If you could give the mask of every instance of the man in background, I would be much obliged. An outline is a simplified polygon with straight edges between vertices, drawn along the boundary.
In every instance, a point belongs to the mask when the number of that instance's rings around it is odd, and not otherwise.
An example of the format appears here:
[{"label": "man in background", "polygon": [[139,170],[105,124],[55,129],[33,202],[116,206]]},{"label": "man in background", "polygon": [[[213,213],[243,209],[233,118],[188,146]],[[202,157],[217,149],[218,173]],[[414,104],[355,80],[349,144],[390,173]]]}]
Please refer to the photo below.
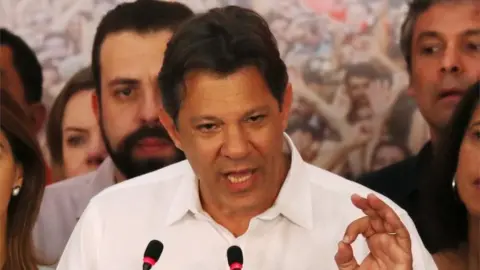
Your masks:
[{"label": "man in background", "polygon": [[401,46],[410,76],[410,84],[408,92],[415,100],[421,113],[429,126],[431,138],[417,155],[378,171],[360,177],[358,181],[370,188],[390,198],[406,210],[415,221],[416,217],[415,211],[419,206],[419,186],[423,178],[428,177],[432,155],[441,134],[445,128],[457,104],[461,99],[470,85],[480,78],[480,8],[471,0],[446,0],[442,1],[428,0],[414,0],[410,5],[409,10],[401,31]]},{"label": "man in background", "polygon": [[59,258],[77,221],[91,198],[104,189],[117,183],[158,169],[184,159],[184,153],[176,148],[159,120],[159,113],[162,109],[161,98],[156,79],[162,65],[164,52],[171,36],[179,24],[193,16],[193,12],[183,4],[149,0],[144,0],[131,3],[123,3],[107,13],[98,26],[94,41],[92,53],[92,65],[96,86],[96,93],[91,102],[98,117],[103,139],[110,157],[105,160],[95,172],[57,183],[46,189],[35,231],[34,240],[38,251],[47,261],[54,262]]},{"label": "man in background", "polygon": [[42,103],[42,94],[43,80],[42,69],[37,57],[33,50],[29,47],[25,41],[15,34],[4,28],[0,28],[0,84],[1,88],[9,92],[24,109],[27,115],[31,121],[30,125],[32,130],[36,135],[40,132],[44,124],[46,118],[47,112],[45,107]]},{"label": "man in background", "polygon": [[[41,131],[47,116],[47,110],[42,102],[43,86],[43,79],[42,68],[35,53],[23,39],[8,30],[4,28],[0,28],[0,88],[10,93],[15,100],[21,105],[30,121],[27,125],[36,136],[40,139]],[[47,185],[52,183],[51,171],[46,163],[46,177]]]}]

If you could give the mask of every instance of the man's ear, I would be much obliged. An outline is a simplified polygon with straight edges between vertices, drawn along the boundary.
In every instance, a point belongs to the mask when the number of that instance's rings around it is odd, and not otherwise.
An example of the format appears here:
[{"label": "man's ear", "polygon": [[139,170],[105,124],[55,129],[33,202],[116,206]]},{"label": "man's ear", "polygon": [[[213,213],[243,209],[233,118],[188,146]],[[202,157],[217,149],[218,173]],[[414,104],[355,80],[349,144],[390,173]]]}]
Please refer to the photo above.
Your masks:
[{"label": "man's ear", "polygon": [[100,119],[99,108],[99,101],[100,103],[99,97],[96,92],[97,91],[93,91],[91,97],[91,106],[95,116],[97,120],[98,123]]},{"label": "man's ear", "polygon": [[178,149],[182,150],[183,151],[180,138],[180,135],[178,131],[177,127],[175,123],[168,113],[165,110],[161,109],[159,115],[159,119],[162,124],[168,133],[170,137]]},{"label": "man's ear", "polygon": [[33,131],[37,134],[41,131],[44,125],[45,121],[47,117],[47,111],[44,105],[40,102],[39,103],[35,103],[31,105],[30,106],[30,117],[32,121]]},{"label": "man's ear", "polygon": [[289,116],[292,104],[293,98],[293,91],[291,83],[288,83],[284,93],[282,108],[281,114],[282,118],[282,122],[283,130],[287,130],[286,129],[288,125]]}]

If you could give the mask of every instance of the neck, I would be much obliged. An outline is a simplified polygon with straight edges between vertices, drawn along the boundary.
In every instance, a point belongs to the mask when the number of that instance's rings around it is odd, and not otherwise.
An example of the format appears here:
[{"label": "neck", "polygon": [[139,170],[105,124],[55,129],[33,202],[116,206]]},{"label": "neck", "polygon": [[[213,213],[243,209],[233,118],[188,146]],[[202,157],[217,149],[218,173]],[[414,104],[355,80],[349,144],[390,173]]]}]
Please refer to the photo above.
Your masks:
[{"label": "neck", "polygon": [[470,216],[469,220],[468,229],[468,250],[467,254],[468,258],[468,270],[480,270],[480,217],[476,217]]},{"label": "neck", "polygon": [[114,183],[116,184],[124,181],[125,179],[126,181],[126,177],[116,168],[115,167],[114,174]]},{"label": "neck", "polygon": [[[6,214],[5,214],[0,217],[0,266],[6,265],[5,264],[7,256],[7,223]],[[3,268],[1,267],[0,267],[1,270]]]},{"label": "neck", "polygon": [[440,132],[435,128],[430,127],[429,129],[430,131],[430,140],[432,143],[433,149],[438,149],[437,144],[438,146],[439,140],[439,134]]},{"label": "neck", "polygon": [[232,209],[231,204],[227,205],[219,201],[214,194],[209,194],[208,188],[202,188],[202,185],[199,185],[201,203],[204,210],[206,212],[211,216],[211,218],[228,230],[236,237],[243,235],[248,229],[251,219],[261,214],[271,208],[275,201],[285,180],[290,164],[290,156],[286,155],[282,160],[281,165],[276,168],[282,168],[276,172],[273,176],[274,179],[264,179],[264,181],[272,181],[269,191],[262,196],[262,202],[258,203],[251,207]]}]

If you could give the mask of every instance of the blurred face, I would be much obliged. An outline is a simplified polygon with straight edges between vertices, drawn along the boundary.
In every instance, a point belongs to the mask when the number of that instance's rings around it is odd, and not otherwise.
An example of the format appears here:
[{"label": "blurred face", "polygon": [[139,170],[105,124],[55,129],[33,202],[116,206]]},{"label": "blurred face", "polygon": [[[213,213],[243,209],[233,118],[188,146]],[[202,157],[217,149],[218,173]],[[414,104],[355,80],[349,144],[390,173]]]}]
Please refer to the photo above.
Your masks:
[{"label": "blurred face", "polygon": [[160,91],[157,85],[157,76],[161,68],[166,45],[171,36],[171,32],[167,31],[154,32],[156,33],[140,34],[132,32],[123,32],[111,34],[107,37],[102,46],[100,56],[101,83],[100,118],[102,132],[109,154],[118,168],[127,179],[156,170],[165,166],[184,159],[183,153],[178,150],[159,121],[159,111],[163,110],[161,103]]},{"label": "blurred face", "polygon": [[374,156],[372,163],[372,170],[374,171],[379,170],[383,168],[403,160],[407,157],[404,151],[400,148],[394,145],[384,145],[379,148],[378,148],[376,153]]},{"label": "blurred face", "polygon": [[412,49],[412,68],[410,93],[416,100],[420,110],[432,129],[432,136],[436,136],[439,131],[445,127],[455,107],[465,92],[469,85],[474,83],[480,77],[480,13],[476,11],[472,1],[453,1],[454,3],[442,3],[434,5],[419,17],[414,29]]},{"label": "blurred face", "polygon": [[27,114],[32,121],[30,126],[32,127],[35,132],[40,131],[43,125],[46,115],[46,111],[42,104],[38,103],[28,104],[25,94],[25,89],[20,77],[14,66],[13,61],[13,53],[10,47],[1,45],[0,48],[0,87],[5,90],[9,92],[16,102],[20,104]]},{"label": "blurred face", "polygon": [[352,100],[353,101],[366,99],[366,93],[370,86],[371,81],[369,78],[356,76],[351,76],[347,82],[347,86],[348,93]]},{"label": "blurred face", "polygon": [[105,158],[107,154],[103,143],[98,124],[91,105],[93,89],[89,89],[78,92],[72,96],[66,105],[63,120],[62,130],[63,136],[62,148],[63,150],[63,168],[65,177],[69,178],[87,173],[96,169]]},{"label": "blurred face", "polygon": [[273,96],[257,69],[248,67],[241,69],[234,73],[225,77],[205,72],[192,73],[186,79],[186,96],[180,108],[178,119],[178,130],[166,117],[162,117],[169,131],[179,148],[183,149],[199,180],[200,194],[204,205],[213,204],[228,211],[243,211],[248,212],[270,207],[277,195],[286,175],[288,161],[282,150],[284,140],[283,132],[286,127],[289,109],[291,104],[291,88],[287,87],[284,104],[281,111],[277,101]]},{"label": "blurred face", "polygon": [[480,168],[479,164],[480,158],[480,107],[477,108],[470,122],[461,145],[460,150],[457,170],[456,175],[457,186],[460,197],[470,214],[477,217],[480,217]]},{"label": "blurred face", "polygon": [[353,76],[348,79],[347,84],[347,93],[351,100],[352,104],[351,113],[351,117],[352,121],[356,122],[357,121],[371,119],[373,111],[372,113],[370,102],[367,95],[367,92],[370,86],[371,82],[369,78],[357,76]]},{"label": "blurred face", "polygon": [[6,218],[8,206],[12,193],[13,188],[17,186],[21,186],[23,181],[23,171],[22,166],[16,163],[12,150],[11,146],[3,130],[0,133],[0,219]]}]

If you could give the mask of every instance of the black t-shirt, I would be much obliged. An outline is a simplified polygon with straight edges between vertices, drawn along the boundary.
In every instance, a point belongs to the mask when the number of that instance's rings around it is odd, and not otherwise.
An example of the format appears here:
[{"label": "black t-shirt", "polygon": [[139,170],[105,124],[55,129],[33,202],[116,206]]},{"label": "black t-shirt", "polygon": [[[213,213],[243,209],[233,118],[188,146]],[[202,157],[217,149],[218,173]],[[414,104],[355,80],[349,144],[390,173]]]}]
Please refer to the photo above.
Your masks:
[{"label": "black t-shirt", "polygon": [[[418,155],[409,158],[405,160],[387,167],[378,171],[369,173],[361,176],[357,179],[357,182],[387,197],[393,201],[406,211],[412,219],[417,227],[420,228],[420,222],[418,218],[418,212],[420,205],[419,190],[421,181],[427,177],[430,172],[430,168],[433,157],[433,153],[430,141],[421,150]],[[424,234],[419,230],[420,237],[424,240]]]}]

